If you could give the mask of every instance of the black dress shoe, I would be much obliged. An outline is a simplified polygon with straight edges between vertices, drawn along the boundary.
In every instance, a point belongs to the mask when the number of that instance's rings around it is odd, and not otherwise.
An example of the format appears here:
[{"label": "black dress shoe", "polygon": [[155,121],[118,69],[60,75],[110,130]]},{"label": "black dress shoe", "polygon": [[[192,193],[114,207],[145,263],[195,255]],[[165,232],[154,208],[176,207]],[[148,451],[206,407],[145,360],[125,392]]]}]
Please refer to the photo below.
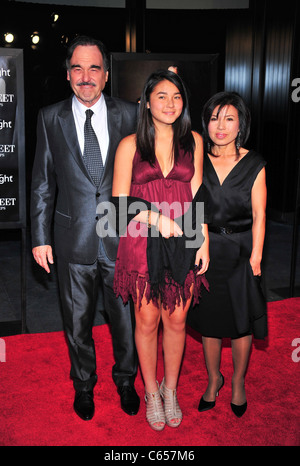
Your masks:
[{"label": "black dress shoe", "polygon": [[236,405],[232,403],[231,404],[231,408],[234,414],[238,417],[241,418],[246,411],[247,409],[247,400],[244,404],[240,405]]},{"label": "black dress shoe", "polygon": [[[199,403],[198,410],[199,412],[203,412],[211,409],[215,407],[215,401],[208,401],[204,400],[203,396],[202,396]],[[222,374],[220,373],[222,381],[220,386],[217,392],[216,391],[216,396],[218,396],[220,391],[224,384],[224,378]]]},{"label": "black dress shoe", "polygon": [[94,414],[94,409],[93,392],[91,391],[76,391],[74,403],[74,409],[76,413],[80,418],[84,420],[91,420]]},{"label": "black dress shoe", "polygon": [[198,410],[199,412],[203,412],[211,409],[214,408],[215,404],[215,401],[205,401],[203,397],[204,396],[202,396],[199,403]]},{"label": "black dress shoe", "polygon": [[119,386],[117,390],[120,396],[121,402],[121,407],[126,414],[131,415],[136,415],[139,409],[140,404],[140,400],[138,395],[137,394],[135,389],[134,386],[126,385],[122,385],[124,386]]}]

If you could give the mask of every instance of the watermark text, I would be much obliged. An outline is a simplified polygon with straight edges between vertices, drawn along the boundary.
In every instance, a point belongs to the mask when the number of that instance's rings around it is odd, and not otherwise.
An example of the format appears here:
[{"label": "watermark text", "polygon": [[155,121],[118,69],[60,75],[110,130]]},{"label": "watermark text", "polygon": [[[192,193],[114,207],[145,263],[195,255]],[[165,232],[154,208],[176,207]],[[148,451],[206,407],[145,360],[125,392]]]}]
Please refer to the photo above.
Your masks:
[{"label": "watermark text", "polygon": [[0,339],[0,362],[6,362],[6,346],[5,342],[1,337]]},{"label": "watermark text", "polygon": [[295,88],[292,92],[291,97],[293,101],[293,102],[298,103],[300,100],[300,78],[294,78],[291,83],[292,87],[296,87]]},{"label": "watermark text", "polygon": [[[159,237],[159,230],[155,228],[147,228],[146,224],[133,220],[140,212],[148,210],[147,205],[141,201],[136,201],[128,204],[126,196],[119,198],[118,210],[121,214],[117,216],[117,210],[115,205],[109,201],[105,201],[98,204],[97,208],[98,222],[97,220],[96,230],[99,237],[117,237],[117,230],[120,236],[128,236],[135,237],[139,236],[146,237],[149,235],[152,237]],[[169,203],[165,202],[155,203],[155,215],[160,212],[165,216],[174,220],[179,226],[183,232],[186,240],[185,246],[188,248],[200,248],[203,242],[202,225],[204,222],[204,202],[197,202],[193,211],[190,202],[184,203],[177,202]],[[129,223],[128,218],[132,220]]]},{"label": "watermark text", "polygon": [[292,346],[297,348],[292,351],[292,359],[294,363],[300,362],[300,338],[295,338],[292,342]]}]

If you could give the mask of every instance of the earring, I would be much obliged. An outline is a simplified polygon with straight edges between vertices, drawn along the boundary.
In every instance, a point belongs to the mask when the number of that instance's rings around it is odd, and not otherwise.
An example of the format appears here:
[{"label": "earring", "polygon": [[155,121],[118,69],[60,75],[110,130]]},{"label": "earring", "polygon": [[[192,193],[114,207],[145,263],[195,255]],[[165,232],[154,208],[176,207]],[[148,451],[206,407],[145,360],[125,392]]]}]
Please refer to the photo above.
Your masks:
[{"label": "earring", "polygon": [[240,133],[239,131],[236,139],[236,148],[238,152],[240,148]]},{"label": "earring", "polygon": [[207,152],[210,153],[211,147],[210,142],[207,142]]}]

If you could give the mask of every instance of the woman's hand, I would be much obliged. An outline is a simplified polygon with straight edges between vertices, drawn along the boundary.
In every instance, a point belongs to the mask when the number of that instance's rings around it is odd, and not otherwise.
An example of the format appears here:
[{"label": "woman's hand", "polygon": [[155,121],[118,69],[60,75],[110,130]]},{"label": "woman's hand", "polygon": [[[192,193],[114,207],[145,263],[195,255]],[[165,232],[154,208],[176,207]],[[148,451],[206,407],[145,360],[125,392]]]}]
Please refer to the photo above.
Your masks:
[{"label": "woman's hand", "polygon": [[164,238],[168,238],[173,236],[175,237],[182,236],[183,232],[177,223],[173,220],[163,215],[160,215],[158,223],[158,228],[161,234]]},{"label": "woman's hand", "polygon": [[251,256],[250,259],[250,263],[253,273],[254,276],[261,276],[261,261],[259,260],[257,260]]},{"label": "woman's hand", "polygon": [[201,268],[196,275],[200,274],[204,274],[207,270],[209,266],[210,259],[209,256],[209,252],[208,241],[205,240],[201,247],[197,250],[196,256],[195,263],[198,267],[201,259]]},{"label": "woman's hand", "polygon": [[202,227],[202,232],[204,237],[204,241],[202,245],[198,250],[196,254],[195,263],[198,267],[201,259],[201,267],[197,274],[202,274],[206,272],[209,266],[210,259],[209,254],[209,237],[207,224],[203,224]]}]

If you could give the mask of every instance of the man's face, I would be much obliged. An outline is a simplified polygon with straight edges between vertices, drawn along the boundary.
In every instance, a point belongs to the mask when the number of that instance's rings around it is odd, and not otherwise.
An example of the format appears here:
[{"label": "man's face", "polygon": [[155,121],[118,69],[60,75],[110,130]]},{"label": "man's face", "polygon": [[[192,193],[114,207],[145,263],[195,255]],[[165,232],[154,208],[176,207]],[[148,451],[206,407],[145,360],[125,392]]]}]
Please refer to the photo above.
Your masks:
[{"label": "man's face", "polygon": [[97,46],[94,45],[90,46],[80,46],[75,47],[70,63],[70,68],[67,72],[67,78],[70,82],[71,87],[78,100],[86,106],[90,107],[98,101],[108,79],[108,71],[104,71],[103,59],[102,55]]}]

